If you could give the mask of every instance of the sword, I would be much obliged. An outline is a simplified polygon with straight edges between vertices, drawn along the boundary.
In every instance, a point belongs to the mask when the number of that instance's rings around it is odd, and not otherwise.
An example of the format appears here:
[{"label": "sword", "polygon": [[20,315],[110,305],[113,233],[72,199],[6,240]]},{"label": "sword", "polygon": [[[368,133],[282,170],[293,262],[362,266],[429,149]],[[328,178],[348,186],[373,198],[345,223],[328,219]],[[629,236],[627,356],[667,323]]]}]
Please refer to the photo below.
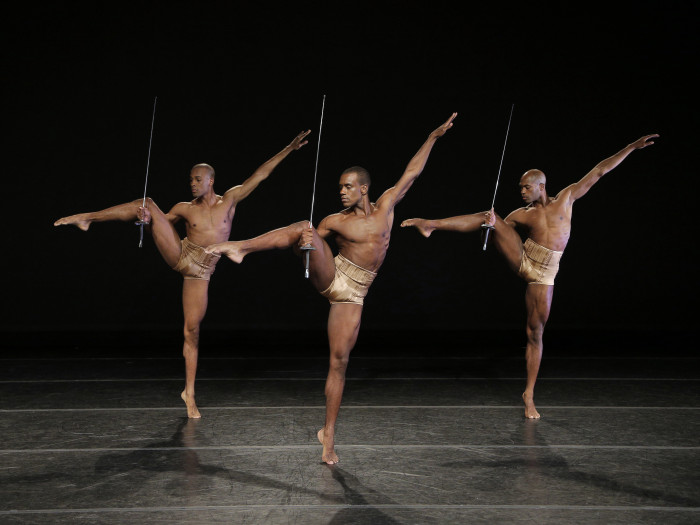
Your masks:
[{"label": "sword", "polygon": [[[154,100],[152,119],[149,142],[148,154],[146,172],[144,190],[143,202],[142,207],[146,208],[145,207],[146,203],[146,195],[150,162],[152,139],[154,124],[155,113],[157,100],[157,95]],[[142,246],[143,240],[143,231],[145,222],[141,220],[134,223],[139,226],[140,230],[139,248],[143,247]]]},{"label": "sword", "polygon": [[[319,157],[321,136],[326,95],[324,93],[323,98],[320,123],[319,129],[314,177],[309,224],[310,229],[312,226],[313,214],[315,198],[315,191],[317,176],[318,161]],[[311,243],[309,243],[299,248],[305,252],[305,278],[309,278],[310,255],[310,251],[315,249]]]},{"label": "sword", "polygon": [[[504,156],[513,112],[514,108],[514,104],[512,104],[503,149],[502,155],[499,167],[497,179],[492,202],[492,205],[490,209],[494,209],[495,200],[500,178],[501,170]],[[484,241],[482,250],[486,251],[488,240],[489,234],[491,230],[495,229],[494,226],[485,224],[481,226],[485,231]]]}]

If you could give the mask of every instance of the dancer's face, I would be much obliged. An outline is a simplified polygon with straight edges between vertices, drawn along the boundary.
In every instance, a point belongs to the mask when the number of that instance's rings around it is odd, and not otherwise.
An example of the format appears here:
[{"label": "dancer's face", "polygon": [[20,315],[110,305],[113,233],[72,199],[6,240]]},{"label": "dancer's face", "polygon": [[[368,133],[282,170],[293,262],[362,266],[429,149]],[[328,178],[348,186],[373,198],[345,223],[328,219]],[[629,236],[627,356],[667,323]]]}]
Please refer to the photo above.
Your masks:
[{"label": "dancer's face", "polygon": [[352,172],[341,175],[339,183],[339,191],[342,204],[345,207],[353,207],[361,201],[363,195],[367,190],[367,186],[359,183],[357,173]]},{"label": "dancer's face", "polygon": [[190,185],[193,197],[198,198],[207,193],[213,184],[213,180],[208,170],[204,168],[195,168],[190,175]]},{"label": "dancer's face", "polygon": [[521,179],[519,184],[521,196],[525,203],[529,204],[538,200],[542,194],[543,186],[536,177],[532,176],[524,175]]}]

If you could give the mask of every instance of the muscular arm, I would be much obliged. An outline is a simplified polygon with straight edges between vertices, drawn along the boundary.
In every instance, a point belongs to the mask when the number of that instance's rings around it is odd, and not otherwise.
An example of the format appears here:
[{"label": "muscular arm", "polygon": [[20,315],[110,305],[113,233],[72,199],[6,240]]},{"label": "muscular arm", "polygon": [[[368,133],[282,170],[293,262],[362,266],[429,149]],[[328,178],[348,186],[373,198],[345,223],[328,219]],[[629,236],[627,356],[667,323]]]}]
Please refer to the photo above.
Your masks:
[{"label": "muscular arm", "polygon": [[336,233],[332,230],[332,224],[337,217],[334,216],[338,214],[334,214],[323,219],[319,224],[316,230],[319,236],[323,238],[323,239],[327,239]]},{"label": "muscular arm", "polygon": [[448,120],[430,134],[428,138],[408,164],[403,174],[397,183],[391,188],[385,191],[377,201],[377,207],[388,210],[392,210],[395,205],[402,200],[408,190],[424,169],[433,146],[438,138],[443,136],[452,126],[452,122],[458,114],[454,112],[448,119]]},{"label": "muscular arm", "polygon": [[599,163],[587,174],[579,181],[563,189],[561,193],[569,192],[569,204],[584,196],[597,181],[604,175],[619,165],[629,154],[637,149],[642,149],[654,143],[652,139],[658,137],[658,134],[650,134],[642,137],[624,148],[612,156],[607,158]]},{"label": "muscular arm", "polygon": [[167,220],[173,225],[180,221],[184,216],[182,212],[185,210],[189,203],[179,203],[174,205],[171,209],[166,215]]},{"label": "muscular arm", "polygon": [[505,217],[504,222],[510,226],[514,228],[522,227],[524,223],[523,223],[522,219],[525,212],[525,208],[518,208]]},{"label": "muscular arm", "polygon": [[[327,239],[336,233],[329,227],[329,222],[333,222],[334,214],[325,218],[321,221],[316,229],[316,233],[323,239]],[[307,223],[307,227],[303,230],[298,242],[298,248],[307,245],[312,244],[313,240],[313,227],[308,227]]]},{"label": "muscular arm", "polygon": [[232,207],[245,198],[263,181],[269,176],[272,172],[292,151],[297,150],[308,143],[308,141],[302,140],[310,133],[310,129],[297,135],[291,143],[278,153],[260,166],[256,170],[252,175],[241,184],[233,187],[226,191],[223,198]]},{"label": "muscular arm", "polygon": [[[165,213],[165,218],[173,225],[180,221],[185,216],[181,213],[187,208],[188,203],[179,203],[174,206],[171,209],[166,215]],[[150,227],[151,220],[152,218],[150,210],[147,208],[139,207],[137,215],[139,219],[144,221],[147,226]]]}]

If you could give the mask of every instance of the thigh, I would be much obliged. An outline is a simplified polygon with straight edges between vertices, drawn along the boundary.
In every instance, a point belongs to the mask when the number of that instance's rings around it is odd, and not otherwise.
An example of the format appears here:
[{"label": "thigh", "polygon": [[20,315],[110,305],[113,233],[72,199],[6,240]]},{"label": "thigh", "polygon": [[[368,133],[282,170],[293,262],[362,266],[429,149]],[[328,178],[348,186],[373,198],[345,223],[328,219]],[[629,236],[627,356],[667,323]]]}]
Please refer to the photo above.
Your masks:
[{"label": "thigh", "polygon": [[523,244],[519,235],[515,229],[498,217],[495,227],[495,231],[493,237],[493,241],[498,251],[503,255],[511,269],[517,273],[519,270],[523,253]]},{"label": "thigh", "polygon": [[306,253],[310,253],[309,277],[313,286],[320,292],[325,291],[332,283],[335,277],[335,269],[334,254],[326,241],[317,234],[314,237],[313,245],[315,249],[308,252],[302,252],[302,257],[305,262]]},{"label": "thigh", "polygon": [[183,311],[185,322],[185,327],[189,329],[197,328],[201,323],[206,313],[208,302],[208,291],[209,281],[193,279],[183,279],[183,292],[182,296],[183,306]]},{"label": "thigh", "polygon": [[343,356],[347,356],[355,345],[358,335],[361,322],[361,318],[363,307],[362,305],[347,303],[331,304],[328,320],[328,335],[330,350],[332,355]]},{"label": "thigh", "polygon": [[544,326],[548,319],[550,313],[553,294],[553,286],[549,285],[532,283],[527,285],[526,292],[526,298],[527,320],[529,326],[533,328]]},{"label": "thigh", "polygon": [[162,211],[153,200],[149,198],[146,206],[151,214],[151,233],[155,244],[167,264],[172,268],[178,263],[181,253],[181,240],[173,225]]}]

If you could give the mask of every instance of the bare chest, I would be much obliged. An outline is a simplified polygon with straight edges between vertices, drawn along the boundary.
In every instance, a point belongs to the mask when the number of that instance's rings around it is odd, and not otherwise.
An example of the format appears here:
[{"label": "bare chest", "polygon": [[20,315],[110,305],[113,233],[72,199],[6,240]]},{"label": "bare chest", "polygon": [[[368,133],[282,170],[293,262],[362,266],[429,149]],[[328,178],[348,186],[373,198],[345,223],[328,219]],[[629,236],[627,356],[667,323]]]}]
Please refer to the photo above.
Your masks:
[{"label": "bare chest", "polygon": [[218,203],[213,206],[197,206],[193,205],[188,211],[186,217],[186,222],[187,236],[194,242],[204,243],[205,242],[212,243],[227,240],[230,233],[234,209],[228,210],[223,204]]},{"label": "bare chest", "polygon": [[350,216],[343,220],[337,229],[337,233],[347,242],[354,243],[388,243],[391,232],[391,227],[384,215],[379,213],[375,213],[368,217],[354,217]]},{"label": "bare chest", "polygon": [[571,232],[571,208],[557,203],[552,203],[546,207],[527,210],[525,217],[524,225],[528,231],[528,236],[538,243],[551,249],[558,250],[563,250],[567,243]]}]

